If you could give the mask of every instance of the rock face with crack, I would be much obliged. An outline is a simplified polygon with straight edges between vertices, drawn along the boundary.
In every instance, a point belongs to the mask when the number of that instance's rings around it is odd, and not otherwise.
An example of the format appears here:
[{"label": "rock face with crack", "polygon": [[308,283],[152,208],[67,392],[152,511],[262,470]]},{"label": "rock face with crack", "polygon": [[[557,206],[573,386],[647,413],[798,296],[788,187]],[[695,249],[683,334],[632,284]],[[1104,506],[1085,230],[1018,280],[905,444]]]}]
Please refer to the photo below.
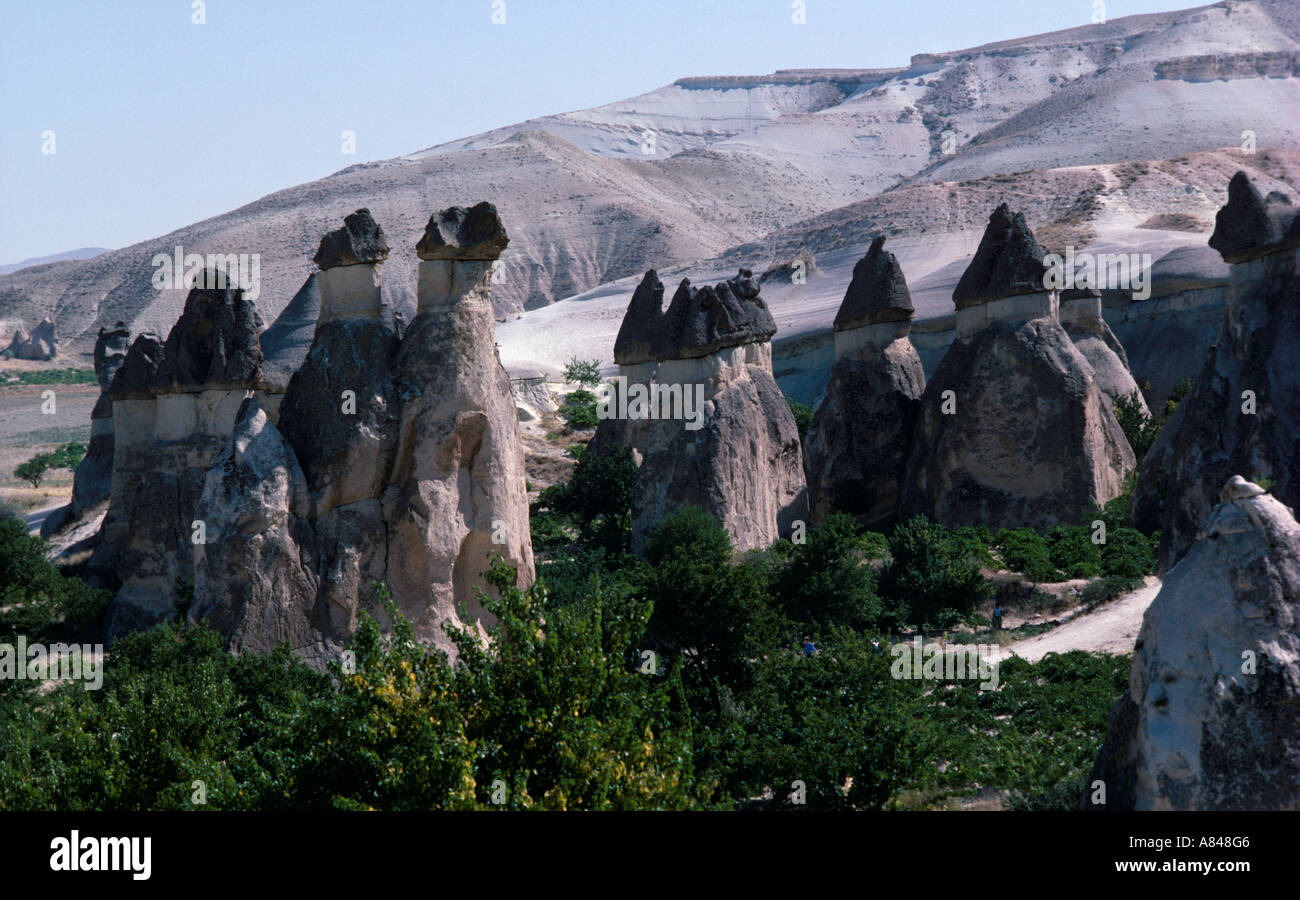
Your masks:
[{"label": "rock face with crack", "polygon": [[148,337],[138,338],[111,384],[116,445],[113,484],[104,530],[104,544],[118,547],[113,565],[120,584],[108,617],[110,636],[152,624],[172,614],[180,586],[193,581],[193,548],[206,541],[206,524],[195,515],[205,476],[233,430],[237,414],[246,396],[261,380],[261,352],[258,339],[263,323],[254,305],[238,287],[213,287],[225,280],[209,270],[189,293],[182,315],[159,351]]},{"label": "rock face with crack", "polygon": [[1004,203],[994,212],[980,246],[956,289],[957,337],[926,386],[905,479],[901,506],[903,516],[922,514],[944,524],[1042,528],[1079,521],[1093,503],[1103,504],[1121,493],[1125,476],[1134,466],[1134,456],[1092,367],[1058,321],[1059,294],[1045,289],[1043,252],[1020,214],[1011,214]]},{"label": "rock face with crack", "polygon": [[1295,271],[1300,238],[1300,211],[1278,192],[1263,197],[1241,171],[1230,180],[1227,203],[1219,212],[1210,244],[1230,265],[1227,303],[1216,346],[1211,350],[1194,385],[1160,433],[1141,466],[1133,509],[1139,528],[1161,528],[1160,569],[1167,570],[1187,551],[1216,499],[1210,486],[1240,472],[1255,480],[1267,479],[1276,498],[1294,507],[1300,500],[1300,315],[1300,282]]},{"label": "rock face with crack", "polygon": [[857,264],[835,321],[835,362],[824,398],[807,433],[804,446],[811,517],[817,523],[835,508],[850,513],[872,530],[887,530],[895,523],[914,428],[925,384],[922,362],[908,338],[913,308],[902,270],[893,254],[883,249],[884,237],[875,237],[866,255]]},{"label": "rock face with crack", "polygon": [[669,514],[686,506],[699,506],[722,523],[738,550],[766,547],[807,517],[807,494],[798,432],[790,409],[771,373],[771,338],[777,329],[750,271],[744,269],[727,281],[697,289],[684,279],[666,311],[662,311],[663,285],[651,269],[635,292],[616,341],[615,356],[622,378],[605,404],[591,453],[618,442],[630,446],[641,466],[633,497],[633,549],[641,549],[650,531]]},{"label": "rock face with crack", "polygon": [[[1291,509],[1241,476],[1233,476],[1223,487],[1215,505],[1185,556],[1170,570],[1162,588],[1145,615],[1133,659],[1129,689],[1112,710],[1105,744],[1088,780],[1090,786],[1081,804],[1086,809],[1300,809],[1300,528]],[[1100,779],[1106,786],[1106,804],[1095,803],[1093,784]]]}]

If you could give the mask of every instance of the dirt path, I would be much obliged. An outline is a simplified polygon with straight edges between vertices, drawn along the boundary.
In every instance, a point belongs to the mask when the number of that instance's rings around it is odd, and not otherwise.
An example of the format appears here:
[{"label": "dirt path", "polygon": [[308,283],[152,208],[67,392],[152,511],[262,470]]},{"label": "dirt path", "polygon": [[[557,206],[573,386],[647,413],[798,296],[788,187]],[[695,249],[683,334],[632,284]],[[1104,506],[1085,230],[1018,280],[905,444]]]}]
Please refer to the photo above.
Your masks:
[{"label": "dirt path", "polygon": [[1060,653],[1076,649],[1118,654],[1132,652],[1144,613],[1160,589],[1160,580],[1149,576],[1144,587],[1114,600],[1090,613],[1083,614],[1044,634],[1011,644],[1004,648],[1004,652],[1013,653],[1030,662],[1036,662],[1048,653],[1055,652]]},{"label": "dirt path", "polygon": [[67,505],[66,501],[47,507],[27,512],[24,516],[24,521],[29,532],[34,534],[39,532],[46,518],[52,513]]}]

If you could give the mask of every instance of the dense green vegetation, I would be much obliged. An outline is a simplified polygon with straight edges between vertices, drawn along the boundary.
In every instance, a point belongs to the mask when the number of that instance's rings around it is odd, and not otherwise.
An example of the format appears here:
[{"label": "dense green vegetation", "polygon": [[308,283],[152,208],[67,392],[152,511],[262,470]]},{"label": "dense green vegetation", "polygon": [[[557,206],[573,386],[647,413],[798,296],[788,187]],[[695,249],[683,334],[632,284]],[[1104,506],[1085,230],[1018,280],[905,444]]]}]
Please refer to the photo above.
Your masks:
[{"label": "dense green vegetation", "polygon": [[96,375],[92,369],[63,368],[34,371],[11,371],[0,373],[0,384],[13,385],[81,384],[88,384],[96,382]]},{"label": "dense green vegetation", "polygon": [[[859,532],[848,515],[835,515],[801,540],[738,556],[722,526],[698,509],[684,508],[651,533],[639,557],[629,553],[631,497],[636,470],[627,451],[579,455],[572,481],[544,491],[532,511],[540,580],[524,591],[499,559],[487,571],[492,590],[482,601],[498,618],[497,640],[485,647],[471,634],[449,630],[457,663],[417,642],[380,584],[378,600],[395,626],[388,636],[366,617],[350,648],[325,674],[309,669],[283,647],[270,655],[230,656],[218,635],[202,625],[169,624],[113,643],[101,691],[71,683],[40,694],[32,681],[0,681],[0,808],[237,809],[705,808],[866,809],[933,806],[983,787],[1008,792],[1010,804],[1032,809],[1074,806],[1080,780],[1101,746],[1108,710],[1127,680],[1128,660],[1076,652],[1029,664],[1014,658],[1001,664],[996,690],[973,678],[903,679],[891,674],[892,643],[910,641],[913,628],[983,627],[978,607],[991,595],[982,568],[1022,563],[1056,575],[1117,569],[1149,559],[1150,540],[1115,521],[1105,545],[1093,544],[1086,524],[1048,533],[944,528],[920,518],[901,524],[889,536]],[[0,576],[5,592],[0,641],[96,639],[106,598],[49,567],[40,542],[11,518],[0,526]],[[954,646],[993,639],[978,629],[954,632]],[[1095,593],[1102,599],[1125,584],[1113,573]],[[805,634],[820,648],[815,656],[799,652]]]}]

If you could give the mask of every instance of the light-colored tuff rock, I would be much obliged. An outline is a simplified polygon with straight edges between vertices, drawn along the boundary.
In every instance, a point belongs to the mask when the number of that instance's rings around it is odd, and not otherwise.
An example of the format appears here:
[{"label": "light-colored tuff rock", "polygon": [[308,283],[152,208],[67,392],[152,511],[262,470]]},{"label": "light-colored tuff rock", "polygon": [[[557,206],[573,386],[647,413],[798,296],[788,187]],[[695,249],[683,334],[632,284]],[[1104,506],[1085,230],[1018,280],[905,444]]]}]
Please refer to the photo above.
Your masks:
[{"label": "light-colored tuff rock", "polygon": [[[110,504],[96,556],[113,565],[119,587],[109,612],[108,627],[111,636],[152,624],[172,614],[182,585],[193,582],[193,548],[205,540],[206,524],[195,515],[207,472],[229,438],[242,402],[261,380],[261,354],[258,338],[263,323],[252,301],[237,288],[193,287],[182,315],[161,348],[144,336],[136,341],[109,389],[114,414],[115,462]],[[218,283],[215,277],[199,283]]]},{"label": "light-colored tuff rock", "polygon": [[1113,403],[1121,398],[1134,398],[1140,411],[1149,415],[1149,410],[1144,396],[1131,373],[1125,349],[1102,316],[1102,298],[1098,291],[1079,290],[1062,292],[1059,306],[1059,321],[1092,368],[1098,387]]},{"label": "light-colored tuff rock", "polygon": [[231,650],[267,652],[283,640],[312,660],[326,657],[317,602],[316,538],[308,518],[310,504],[305,477],[290,446],[271,423],[255,397],[247,399],[240,408],[234,430],[206,475],[194,516],[206,525],[206,542],[194,548],[194,599],[187,613],[190,622],[204,621],[228,636]]},{"label": "light-colored tuff rock", "polygon": [[1240,171],[1230,180],[1227,203],[1220,212],[1210,242],[1231,266],[1226,305],[1216,345],[1209,352],[1195,384],[1166,424],[1142,463],[1134,500],[1134,515],[1140,528],[1161,528],[1160,569],[1167,570],[1185,553],[1217,499],[1216,487],[1232,475],[1244,472],[1251,480],[1269,479],[1273,495],[1288,505],[1300,503],[1300,298],[1296,266],[1300,245],[1300,214],[1287,198],[1275,192],[1263,197]]},{"label": "light-colored tuff rock", "polygon": [[365,209],[347,216],[344,227],[323,237],[318,254],[318,320],[307,356],[291,378],[280,407],[278,427],[304,473],[309,517],[317,540],[318,641],[341,641],[357,627],[360,611],[379,614],[374,586],[388,579],[389,555],[380,499],[388,484],[397,445],[400,403],[396,378],[398,336],[382,312],[382,260],[389,252],[384,233]]},{"label": "light-colored tuff rock", "polygon": [[668,515],[686,506],[698,506],[716,518],[730,534],[734,547],[744,550],[768,546],[807,517],[807,491],[798,432],[790,408],[772,375],[770,339],[777,329],[749,269],[726,281],[698,289],[683,281],[666,311],[660,310],[664,289],[653,269],[642,280],[627,311],[614,351],[622,379],[598,411],[603,417],[588,452],[600,452],[616,443],[631,447],[640,467],[633,497],[632,547],[639,551],[652,529]]},{"label": "light-colored tuff rock", "polygon": [[195,601],[190,618],[207,620],[229,636],[232,649],[265,649],[284,639],[308,661],[323,663],[337,654],[366,612],[387,623],[375,589],[383,583],[422,638],[452,653],[443,625],[475,627],[484,637],[493,621],[477,600],[494,550],[516,569],[519,584],[531,584],[534,576],[523,457],[510,383],[495,354],[490,291],[492,258],[506,239],[494,208],[484,202],[471,209],[451,208],[430,219],[420,277],[419,313],[399,338],[393,316],[382,304],[382,259],[388,248],[381,228],[362,210],[320,241],[317,326],[302,364],[289,380],[275,425],[256,397],[243,404],[238,426],[205,480],[200,506],[221,545],[208,544],[195,558]]},{"label": "light-colored tuff rock", "polygon": [[1088,781],[1106,783],[1106,805],[1094,804],[1092,787],[1081,803],[1084,809],[1300,809],[1300,528],[1291,509],[1256,485],[1236,475],[1221,489],[1222,502],[1214,507],[1186,555],[1169,572],[1159,594],[1147,610],[1136,645],[1128,690],[1112,709],[1106,741]]},{"label": "light-colored tuff rock", "polygon": [[490,290],[492,263],[507,241],[494,208],[485,202],[467,210],[454,208],[432,216],[422,242],[417,315],[405,331],[397,357],[402,407],[391,479],[383,499],[383,515],[388,524],[389,580],[395,599],[421,636],[451,650],[441,624],[449,622],[484,630],[495,621],[475,598],[492,553],[500,553],[517,571],[517,583],[529,585],[534,576],[523,453],[509,380],[496,355]]},{"label": "light-colored tuff rock", "polygon": [[957,286],[957,337],[926,386],[905,479],[901,509],[904,516],[922,514],[945,524],[1043,528],[1078,521],[1094,503],[1101,505],[1119,495],[1135,458],[1092,368],[1058,320],[1059,296],[1055,291],[1030,290],[1041,276],[1043,251],[1020,215],[1010,213],[1004,204],[995,211],[971,266]]},{"label": "light-colored tuff rock", "polygon": [[836,358],[827,390],[805,437],[804,448],[811,518],[818,523],[834,508],[854,514],[865,526],[886,531],[895,521],[925,379],[920,357],[908,338],[912,305],[902,270],[893,254],[883,250],[884,236],[874,239],[866,255],[858,263],[835,321]]},{"label": "light-colored tuff rock", "polygon": [[123,363],[129,347],[130,335],[123,322],[119,322],[111,329],[100,328],[94,351],[94,367],[101,392],[91,413],[91,438],[84,457],[74,473],[72,499],[67,505],[47,516],[41,524],[40,535],[47,540],[82,523],[89,510],[107,499],[111,491],[114,450],[112,402],[108,395],[108,388],[114,376]]},{"label": "light-colored tuff rock", "polygon": [[3,355],[17,359],[30,360],[48,360],[57,356],[57,344],[54,321],[46,315],[29,336],[22,328],[16,329],[7,348],[3,351]]}]

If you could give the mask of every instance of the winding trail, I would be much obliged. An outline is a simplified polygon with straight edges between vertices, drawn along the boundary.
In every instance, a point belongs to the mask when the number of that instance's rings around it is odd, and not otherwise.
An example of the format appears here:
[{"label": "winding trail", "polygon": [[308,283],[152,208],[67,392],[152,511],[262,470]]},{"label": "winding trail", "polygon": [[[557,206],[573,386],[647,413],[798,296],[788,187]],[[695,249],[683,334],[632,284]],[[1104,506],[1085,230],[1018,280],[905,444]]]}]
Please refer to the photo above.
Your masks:
[{"label": "winding trail", "polygon": [[1143,587],[1103,605],[1092,612],[1081,614],[1046,633],[1008,645],[1003,649],[1003,653],[1013,653],[1030,662],[1036,662],[1051,652],[1061,653],[1077,649],[1121,655],[1132,651],[1146,610],[1160,590],[1161,582],[1153,576],[1147,578]]}]

